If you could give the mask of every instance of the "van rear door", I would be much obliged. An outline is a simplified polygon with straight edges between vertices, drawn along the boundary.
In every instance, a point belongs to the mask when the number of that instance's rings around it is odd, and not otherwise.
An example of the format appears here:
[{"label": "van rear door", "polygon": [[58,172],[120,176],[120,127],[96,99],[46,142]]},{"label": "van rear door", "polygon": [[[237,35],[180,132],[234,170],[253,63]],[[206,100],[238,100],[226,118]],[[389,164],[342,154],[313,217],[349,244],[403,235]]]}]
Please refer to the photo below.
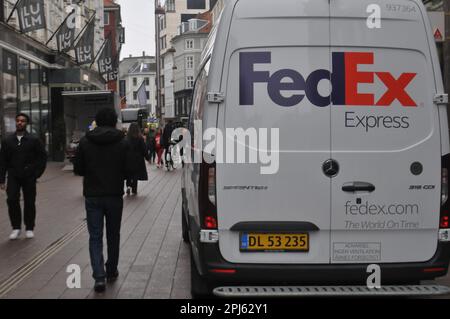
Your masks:
[{"label": "van rear door", "polygon": [[[237,2],[232,20],[228,39],[221,91],[226,93],[225,104],[220,109],[218,126],[226,136],[227,142],[235,139],[233,131],[242,128],[249,136],[239,145],[244,145],[248,163],[248,152],[256,145],[248,142],[257,135],[258,148],[265,149],[264,130],[268,132],[268,146],[272,149],[271,138],[279,129],[279,164],[273,174],[261,174],[261,162],[244,164],[234,163],[216,164],[217,205],[220,252],[228,262],[243,263],[329,263],[330,223],[330,179],[322,173],[322,164],[330,158],[330,82],[326,70],[330,70],[329,31],[329,0],[305,1],[291,0],[275,6],[273,0],[246,0]],[[244,250],[241,235],[271,231],[279,234],[302,231],[309,235],[309,251],[297,252],[265,252]],[[317,82],[318,89],[315,96],[305,97],[305,82],[310,76],[309,83]],[[302,88],[293,90],[288,87],[293,86]],[[229,155],[231,150],[227,147],[225,154]],[[309,99],[316,99],[316,106]]]},{"label": "van rear door", "polygon": [[436,78],[441,70],[434,70],[429,46],[433,45],[426,31],[423,6],[419,6],[413,1],[397,0],[394,5],[391,1],[349,0],[332,0],[330,4],[331,56],[334,80],[331,113],[331,157],[340,165],[340,173],[332,179],[331,204],[331,263],[416,262],[429,260],[435,253],[437,247],[440,204],[440,174],[441,160],[438,110],[433,101],[436,91]]}]

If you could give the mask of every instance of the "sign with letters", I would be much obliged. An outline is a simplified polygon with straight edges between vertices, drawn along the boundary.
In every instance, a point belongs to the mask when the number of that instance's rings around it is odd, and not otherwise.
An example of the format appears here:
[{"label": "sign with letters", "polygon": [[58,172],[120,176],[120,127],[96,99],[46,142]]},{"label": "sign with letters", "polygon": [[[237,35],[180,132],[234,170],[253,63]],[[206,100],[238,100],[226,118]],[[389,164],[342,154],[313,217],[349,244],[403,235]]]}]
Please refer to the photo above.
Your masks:
[{"label": "sign with letters", "polygon": [[76,15],[74,10],[65,20],[63,23],[56,36],[57,46],[59,52],[67,52],[72,49],[74,45],[75,35],[75,23]]},{"label": "sign with letters", "polygon": [[20,30],[25,33],[32,31],[46,28],[45,12],[44,5],[44,0],[21,0],[17,7],[17,11],[18,13]]},{"label": "sign with letters", "polygon": [[95,23],[95,19],[92,19],[89,23],[84,33],[81,38],[78,42],[75,47],[75,53],[77,62],[81,65],[85,64],[89,64],[94,62],[95,55],[94,54],[94,44],[95,28],[94,30]]}]

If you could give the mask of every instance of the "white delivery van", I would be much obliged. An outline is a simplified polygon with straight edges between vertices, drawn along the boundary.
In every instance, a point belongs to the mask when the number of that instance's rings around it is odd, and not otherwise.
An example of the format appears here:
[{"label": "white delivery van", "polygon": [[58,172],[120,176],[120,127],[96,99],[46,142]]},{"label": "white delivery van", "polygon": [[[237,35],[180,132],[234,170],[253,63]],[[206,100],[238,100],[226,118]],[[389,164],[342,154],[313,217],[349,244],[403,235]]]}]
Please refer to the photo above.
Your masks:
[{"label": "white delivery van", "polygon": [[[183,205],[183,236],[192,246],[192,294],[196,296],[213,293],[220,296],[371,294],[399,295],[410,294],[449,293],[447,288],[436,285],[420,286],[422,281],[446,275],[450,258],[448,189],[449,139],[447,119],[447,96],[444,92],[437,52],[425,8],[419,0],[278,0],[227,0],[219,21],[211,34],[195,86],[189,128],[191,135],[191,154],[202,152],[204,160],[184,165],[182,183]],[[381,268],[381,289],[367,289],[368,267],[373,263]],[[246,149],[249,161],[232,160],[236,155],[230,148],[218,149],[231,141],[238,141],[234,152]],[[260,145],[270,147],[272,159],[276,164],[270,167],[262,159]],[[206,147],[212,129],[217,131],[217,148]],[[261,140],[268,136],[268,144],[250,142],[256,137]]]}]

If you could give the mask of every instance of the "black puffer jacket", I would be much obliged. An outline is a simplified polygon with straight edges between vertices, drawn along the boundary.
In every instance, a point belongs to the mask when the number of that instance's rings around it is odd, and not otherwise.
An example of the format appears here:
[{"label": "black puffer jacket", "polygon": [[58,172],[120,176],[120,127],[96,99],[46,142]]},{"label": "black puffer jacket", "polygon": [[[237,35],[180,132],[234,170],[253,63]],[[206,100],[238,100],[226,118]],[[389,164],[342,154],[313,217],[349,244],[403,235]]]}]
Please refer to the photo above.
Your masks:
[{"label": "black puffer jacket", "polygon": [[0,184],[5,183],[6,172],[9,176],[13,176],[19,178],[39,178],[44,172],[46,167],[47,155],[43,145],[39,139],[35,136],[26,132],[19,145],[16,134],[10,134],[2,141],[0,151]]},{"label": "black puffer jacket", "polygon": [[98,127],[88,133],[81,139],[74,162],[74,174],[84,177],[83,184],[83,195],[87,197],[123,196],[124,192],[124,181],[129,174],[130,170],[127,163],[127,156],[129,149],[128,145],[124,138],[124,134],[120,131],[112,127]]}]

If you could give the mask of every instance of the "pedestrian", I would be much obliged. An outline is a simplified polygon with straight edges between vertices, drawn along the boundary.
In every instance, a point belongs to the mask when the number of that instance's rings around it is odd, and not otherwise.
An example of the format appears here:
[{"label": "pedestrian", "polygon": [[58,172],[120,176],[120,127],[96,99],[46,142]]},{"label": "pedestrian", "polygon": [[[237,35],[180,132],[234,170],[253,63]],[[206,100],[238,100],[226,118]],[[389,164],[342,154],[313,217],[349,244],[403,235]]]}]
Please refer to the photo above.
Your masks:
[{"label": "pedestrian", "polygon": [[171,143],[172,141],[171,136],[174,129],[172,120],[168,120],[168,121],[164,127],[164,129],[162,135],[161,144],[164,149],[164,158],[167,169],[168,171],[169,169],[169,165],[172,161],[170,150]]},{"label": "pedestrian", "polygon": [[156,144],[155,137],[156,133],[154,129],[152,128],[150,128],[146,139],[147,147],[150,159],[150,163],[155,163],[156,153]]},{"label": "pedestrian", "polygon": [[147,139],[149,132],[149,127],[146,126],[143,130],[143,133],[142,133],[145,143],[147,140]]},{"label": "pedestrian", "polygon": [[145,160],[149,161],[150,159],[146,146],[139,127],[137,123],[131,123],[128,133],[127,137],[127,141],[129,145],[129,156],[128,160],[130,164],[134,167],[134,173],[128,177],[126,182],[127,190],[127,195],[130,195],[130,191],[134,195],[138,194],[137,193],[138,182],[139,180],[143,181],[148,180],[148,176],[146,167]]},{"label": "pedestrian", "polygon": [[[85,204],[89,237],[89,249],[91,264],[95,281],[94,290],[102,293],[106,287],[106,281],[111,282],[116,280],[119,274],[118,269],[121,221],[123,207],[124,181],[129,174],[130,170],[127,165],[127,160],[129,148],[128,144],[124,138],[124,133],[116,128],[117,120],[117,113],[112,108],[103,108],[95,115],[97,126],[94,130],[87,132],[85,137],[81,139],[74,162],[74,173],[83,177],[83,194],[85,198]],[[105,265],[103,254],[103,231],[105,218],[106,220],[107,255],[108,259]]]},{"label": "pedestrian", "polygon": [[162,155],[164,151],[164,149],[161,143],[162,139],[162,130],[163,129],[159,128],[155,136],[155,148],[157,156],[157,167],[160,168],[162,167],[161,163],[162,159]]},{"label": "pedestrian", "polygon": [[[9,217],[13,230],[9,237],[12,240],[17,239],[21,233],[22,225],[22,215],[20,203],[20,190],[22,189],[24,201],[24,221],[26,233],[25,234],[26,238],[30,239],[34,237],[36,210],[35,202],[36,198],[36,180],[41,177],[46,168],[47,156],[45,149],[41,141],[35,136],[27,132],[27,126],[30,121],[28,114],[21,113],[16,116],[16,132],[7,136],[1,143],[0,156],[0,189],[3,190],[6,188]],[[6,175],[7,177],[7,185],[5,186]]]}]

